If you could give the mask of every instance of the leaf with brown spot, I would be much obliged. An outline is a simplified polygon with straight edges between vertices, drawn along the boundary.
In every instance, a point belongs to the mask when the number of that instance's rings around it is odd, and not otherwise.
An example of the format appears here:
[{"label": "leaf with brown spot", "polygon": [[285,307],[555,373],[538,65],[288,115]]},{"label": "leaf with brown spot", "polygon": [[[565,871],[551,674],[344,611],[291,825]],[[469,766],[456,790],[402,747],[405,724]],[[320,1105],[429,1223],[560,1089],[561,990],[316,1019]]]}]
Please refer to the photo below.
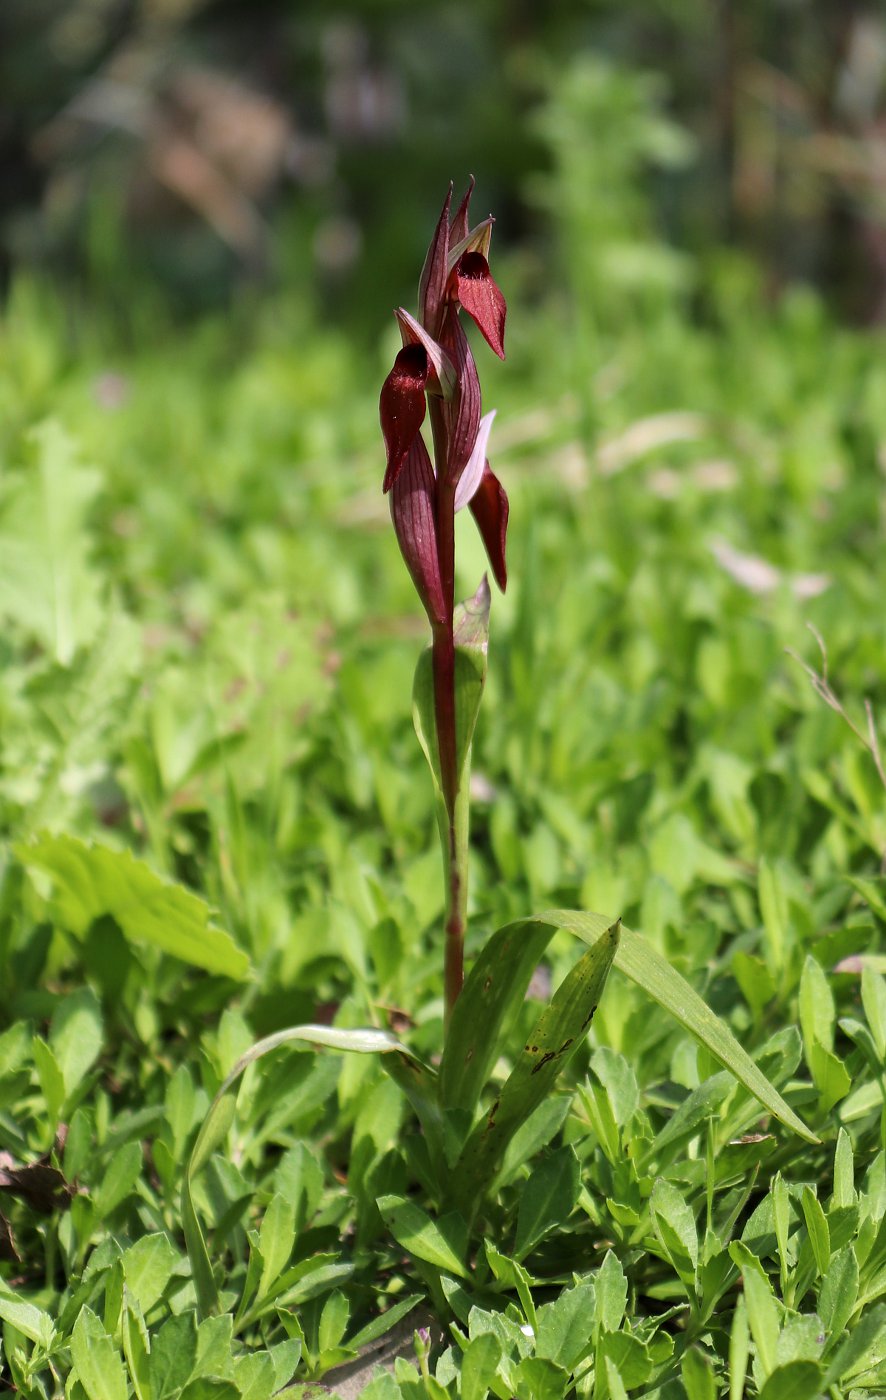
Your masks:
[{"label": "leaf with brown spot", "polygon": [[552,1089],[558,1075],[579,1046],[590,1006],[598,1003],[618,946],[621,921],[617,920],[609,926],[568,973],[531,1033],[529,1044],[521,1051],[488,1119],[473,1131],[453,1172],[455,1198],[461,1210],[474,1214],[493,1179],[504,1151],[516,1131]]}]

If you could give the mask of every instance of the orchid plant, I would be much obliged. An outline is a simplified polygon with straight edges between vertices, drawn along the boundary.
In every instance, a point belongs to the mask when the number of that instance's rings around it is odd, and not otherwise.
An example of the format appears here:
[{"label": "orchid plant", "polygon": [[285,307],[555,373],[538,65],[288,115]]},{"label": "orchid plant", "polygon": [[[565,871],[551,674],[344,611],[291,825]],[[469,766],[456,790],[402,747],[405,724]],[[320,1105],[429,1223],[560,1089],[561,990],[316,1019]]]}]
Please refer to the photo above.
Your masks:
[{"label": "orchid plant", "polygon": [[[495,353],[504,359],[505,300],[488,267],[493,219],[468,226],[473,180],[453,215],[448,191],[420,276],[417,318],[401,307],[395,312],[403,343],[380,393],[380,415],[387,456],[384,482],[399,547],[430,623],[431,643],[418,659],[413,696],[414,722],[434,779],[445,876],[444,1041],[437,1066],[423,1062],[409,1045],[385,1029],[300,1024],[259,1041],[240,1059],[219,1089],[194,1145],[182,1189],[182,1215],[199,1308],[206,1315],[220,1307],[219,1283],[195,1208],[191,1184],[230,1129],[240,1079],[251,1064],[284,1045],[378,1055],[410,1102],[423,1130],[403,1143],[403,1154],[440,1220],[440,1228],[412,1198],[385,1194],[374,1203],[391,1233],[416,1261],[439,1313],[447,1311],[445,1278],[468,1278],[467,1249],[500,1183],[507,1149],[510,1173],[517,1131],[528,1156],[547,1143],[541,1118],[528,1124],[586,1038],[611,968],[617,967],[688,1029],[774,1117],[809,1141],[817,1141],[721,1021],[655,949],[613,916],[554,909],[518,920],[490,934],[465,978],[470,750],[486,674],[490,590],[485,578],[468,602],[455,604],[455,514],[467,505],[475,516],[498,587],[506,588],[507,495],[486,460],[493,413],[482,414],[479,376],[460,313],[465,312]],[[558,932],[571,933],[585,948],[521,1044],[509,1043],[533,973]],[[502,1284],[521,1278],[487,1246],[486,1261]],[[429,418],[434,460],[421,433]],[[501,1062],[511,1065],[503,1080],[494,1077]]]},{"label": "orchid plant", "polygon": [[[387,453],[383,490],[390,494],[392,518],[400,548],[431,626],[434,741],[429,755],[438,784],[441,834],[446,875],[445,980],[446,1022],[463,985],[463,955],[467,893],[467,844],[466,757],[458,735],[456,611],[454,601],[456,512],[468,505],[478,525],[498,587],[505,590],[508,498],[486,457],[494,410],[481,416],[481,392],[476,364],[459,314],[464,309],[493,351],[504,360],[505,298],[491,275],[488,260],[493,218],[468,227],[473,179],[456,211],[451,215],[452,187],[447,194],[419,281],[419,320],[401,307],[396,312],[403,343],[380,394],[380,417]],[[485,579],[474,601],[473,614],[489,613]],[[420,430],[428,412],[431,424],[433,464]],[[473,728],[473,716],[463,716]]]}]

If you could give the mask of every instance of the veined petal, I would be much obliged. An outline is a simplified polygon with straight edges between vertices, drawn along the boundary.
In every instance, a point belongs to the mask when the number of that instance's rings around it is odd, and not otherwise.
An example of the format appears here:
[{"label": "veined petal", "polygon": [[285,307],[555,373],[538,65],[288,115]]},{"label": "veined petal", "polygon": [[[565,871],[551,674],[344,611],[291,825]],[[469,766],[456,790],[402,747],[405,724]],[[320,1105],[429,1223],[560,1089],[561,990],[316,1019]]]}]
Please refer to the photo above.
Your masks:
[{"label": "veined petal", "polygon": [[384,492],[389,491],[402,468],[406,456],[418,434],[426,413],[425,391],[429,375],[428,355],[422,344],[406,344],[397,355],[392,369],[382,387],[379,403],[379,413],[387,454],[387,464],[383,487]]},{"label": "veined petal", "polygon": [[496,415],[496,410],[492,410],[481,418],[473,450],[469,459],[458,481],[455,494],[455,512],[469,504],[480,486],[486,464],[488,442],[493,421]]},{"label": "veined petal", "polygon": [[440,571],[436,525],[436,479],[424,441],[419,434],[413,441],[402,470],[395,479],[390,499],[392,519],[401,551],[420,598],[432,625],[446,622],[446,607]]},{"label": "veined petal", "polygon": [[461,258],[454,272],[459,303],[471,317],[492,349],[500,358],[504,360],[504,337],[506,306],[503,294],[491,276],[486,258],[480,252],[466,252]]},{"label": "veined petal", "polygon": [[420,278],[418,302],[421,322],[435,336],[438,332],[441,319],[449,270],[448,254],[450,231],[450,211],[453,187],[451,182],[425,261]]},{"label": "veined petal", "polygon": [[445,350],[421,325],[409,312],[401,307],[394,311],[399,324],[404,347],[411,345],[423,347],[427,356],[429,369],[427,385],[429,392],[435,392],[447,399],[451,398],[456,385],[456,372],[451,360]]},{"label": "veined petal", "polygon": [[506,538],[509,508],[508,500],[504,489],[486,462],[479,486],[470,502],[470,508],[479,528],[495,579],[503,593],[506,588],[507,579],[506,558]]},{"label": "veined petal", "polygon": [[468,232],[468,214],[471,197],[475,186],[475,179],[471,174],[466,191],[458,208],[452,218],[449,231],[449,240],[450,246],[465,238]]},{"label": "veined petal", "polygon": [[479,430],[481,410],[481,393],[478,373],[472,352],[459,318],[457,304],[449,303],[443,325],[442,338],[455,366],[457,385],[455,393],[444,409],[447,425],[447,457],[445,469],[446,480],[451,485],[457,483],[471,455]]}]

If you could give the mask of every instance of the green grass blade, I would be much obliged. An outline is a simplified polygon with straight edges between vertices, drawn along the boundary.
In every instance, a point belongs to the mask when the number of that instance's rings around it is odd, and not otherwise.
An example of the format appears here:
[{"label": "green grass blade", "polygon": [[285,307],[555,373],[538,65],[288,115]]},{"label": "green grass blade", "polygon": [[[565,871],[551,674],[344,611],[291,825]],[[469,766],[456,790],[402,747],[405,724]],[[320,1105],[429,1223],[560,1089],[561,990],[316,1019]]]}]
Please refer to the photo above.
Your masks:
[{"label": "green grass blade", "polygon": [[[255,1043],[238,1061],[220,1087],[208,1111],[194,1144],[184,1177],[181,1206],[184,1233],[201,1317],[205,1317],[219,1310],[220,1301],[204,1236],[194,1207],[191,1188],[194,1178],[225,1139],[234,1115],[238,1081],[248,1066],[279,1047],[290,1044],[303,1049],[327,1048],[364,1054],[395,1054],[400,1058],[416,1059],[413,1053],[389,1032],[372,1028],[346,1029],[307,1024],[282,1030]],[[424,1079],[433,1072],[420,1065]]]},{"label": "green grass blade", "polygon": [[709,1049],[721,1064],[766,1108],[780,1121],[810,1143],[817,1143],[818,1139],[804,1124],[743,1049],[722,1020],[718,1018],[678,972],[638,933],[622,926],[621,940],[615,960],[615,966],[646,992]]},{"label": "green grass blade", "polygon": [[510,1075],[488,1114],[471,1136],[454,1171],[454,1188],[463,1209],[474,1210],[513,1134],[551,1090],[560,1072],[583,1039],[598,1003],[618,945],[620,924],[611,924],[568,974],[537,1022]]}]

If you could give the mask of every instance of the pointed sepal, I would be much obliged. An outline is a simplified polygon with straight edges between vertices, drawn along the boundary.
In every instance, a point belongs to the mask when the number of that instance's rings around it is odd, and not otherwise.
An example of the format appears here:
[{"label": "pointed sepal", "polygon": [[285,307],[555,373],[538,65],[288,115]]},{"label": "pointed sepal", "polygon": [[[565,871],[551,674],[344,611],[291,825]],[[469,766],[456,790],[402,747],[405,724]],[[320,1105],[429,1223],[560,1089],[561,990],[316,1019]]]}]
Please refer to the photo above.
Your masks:
[{"label": "pointed sepal", "polygon": [[445,347],[455,367],[456,389],[450,402],[446,405],[448,448],[446,467],[446,479],[451,484],[457,484],[470,460],[478,435],[481,416],[481,389],[475,361],[466,335],[461,325],[456,305],[450,304],[444,321],[443,336]]},{"label": "pointed sepal", "polygon": [[418,434],[411,445],[402,468],[394,480],[391,495],[391,514],[401,552],[432,626],[443,625],[446,617],[446,605],[440,570],[435,512],[436,480],[424,440]]},{"label": "pointed sepal", "polygon": [[449,267],[450,213],[453,188],[450,183],[437,226],[429,247],[420,278],[418,302],[421,322],[432,335],[436,335],[442,318]]},{"label": "pointed sepal", "polygon": [[502,592],[506,591],[507,579],[506,554],[506,541],[509,510],[508,498],[502,486],[486,461],[478,488],[470,499],[470,508],[481,534],[495,579]]}]

